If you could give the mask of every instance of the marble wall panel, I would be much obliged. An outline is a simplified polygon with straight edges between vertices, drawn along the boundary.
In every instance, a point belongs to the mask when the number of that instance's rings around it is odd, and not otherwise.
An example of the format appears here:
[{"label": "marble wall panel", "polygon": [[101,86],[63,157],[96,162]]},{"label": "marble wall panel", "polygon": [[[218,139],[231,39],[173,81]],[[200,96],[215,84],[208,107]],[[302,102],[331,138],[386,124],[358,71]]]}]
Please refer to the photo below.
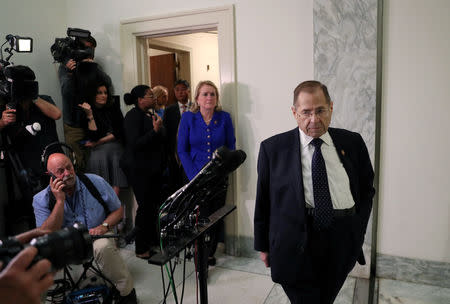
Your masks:
[{"label": "marble wall panel", "polygon": [[[327,85],[334,104],[334,109],[331,126],[348,129],[360,133],[366,142],[372,162],[375,158],[376,97],[377,35],[377,0],[314,0],[313,12],[314,34],[314,78]],[[369,274],[369,265],[360,269],[353,272],[367,278]],[[371,221],[368,226],[365,244],[371,246]],[[366,261],[370,261],[370,250],[365,250],[366,256]]]}]

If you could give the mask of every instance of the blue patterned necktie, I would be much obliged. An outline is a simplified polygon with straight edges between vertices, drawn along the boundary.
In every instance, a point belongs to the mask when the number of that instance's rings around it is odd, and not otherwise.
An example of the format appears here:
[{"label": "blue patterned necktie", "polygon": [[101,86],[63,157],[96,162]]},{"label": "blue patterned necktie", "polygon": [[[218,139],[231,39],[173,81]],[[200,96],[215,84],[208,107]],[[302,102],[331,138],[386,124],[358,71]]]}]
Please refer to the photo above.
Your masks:
[{"label": "blue patterned necktie", "polygon": [[318,230],[324,230],[329,227],[333,219],[333,208],[329,188],[325,162],[321,151],[322,139],[318,138],[314,138],[311,143],[315,148],[312,158],[312,162],[311,166],[312,170],[313,194],[315,207],[314,214],[314,228]]}]

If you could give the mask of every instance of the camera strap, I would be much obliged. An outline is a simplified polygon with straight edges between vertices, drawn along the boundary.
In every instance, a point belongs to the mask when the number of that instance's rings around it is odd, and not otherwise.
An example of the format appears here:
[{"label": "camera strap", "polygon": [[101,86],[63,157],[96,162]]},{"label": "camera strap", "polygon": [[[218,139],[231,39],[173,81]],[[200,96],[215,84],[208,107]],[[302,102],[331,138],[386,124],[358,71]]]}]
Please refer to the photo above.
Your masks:
[{"label": "camera strap", "polygon": [[[101,204],[104,209],[106,218],[110,213],[110,212],[106,204],[98,190],[92,182],[85,174],[81,173],[77,175],[80,180],[86,187],[92,196]],[[56,203],[56,199],[51,191],[50,190],[49,197],[49,207],[50,211],[52,211]]]}]

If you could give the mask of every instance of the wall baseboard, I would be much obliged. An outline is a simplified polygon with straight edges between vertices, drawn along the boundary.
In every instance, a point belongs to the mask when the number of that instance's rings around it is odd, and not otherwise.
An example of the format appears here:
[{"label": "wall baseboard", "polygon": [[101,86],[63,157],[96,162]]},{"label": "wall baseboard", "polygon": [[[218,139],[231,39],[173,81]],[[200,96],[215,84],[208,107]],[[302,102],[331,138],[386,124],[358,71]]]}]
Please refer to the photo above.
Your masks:
[{"label": "wall baseboard", "polygon": [[377,259],[376,274],[377,278],[382,278],[398,280],[431,285],[444,287],[446,288],[450,288],[450,263],[443,262],[439,262],[393,256],[381,254],[377,254]]},{"label": "wall baseboard", "polygon": [[[450,288],[450,263],[443,262],[439,262],[401,257],[386,255],[378,253],[377,258],[376,274],[377,278],[383,278],[404,281]],[[233,249],[238,249],[236,252],[238,256],[253,258],[259,259],[259,254],[253,248],[254,237],[240,236],[237,246]]]}]

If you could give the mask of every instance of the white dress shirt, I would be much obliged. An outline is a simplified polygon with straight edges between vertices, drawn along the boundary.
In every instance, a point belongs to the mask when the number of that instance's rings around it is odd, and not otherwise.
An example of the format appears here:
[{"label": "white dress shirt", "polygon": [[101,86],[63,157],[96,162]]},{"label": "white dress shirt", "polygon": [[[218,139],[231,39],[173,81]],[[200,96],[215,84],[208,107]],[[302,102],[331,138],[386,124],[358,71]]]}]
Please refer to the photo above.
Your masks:
[{"label": "white dress shirt", "polygon": [[[333,142],[328,132],[319,137],[324,141],[321,147],[322,154],[325,162],[330,193],[333,206],[334,209],[347,209],[353,207],[355,203],[351,193],[349,179],[344,167],[340,160]],[[306,206],[310,208],[315,206],[313,196],[312,173],[311,168],[312,158],[315,148],[314,146],[310,144],[313,139],[314,138],[307,135],[300,129],[300,143],[301,159],[303,183]]]},{"label": "white dress shirt", "polygon": [[[189,99],[188,102],[185,104],[183,104],[178,101],[179,111],[180,111],[180,115],[184,114],[183,113],[189,111],[191,105],[191,101]],[[183,112],[183,107],[186,106],[185,111]]]}]

